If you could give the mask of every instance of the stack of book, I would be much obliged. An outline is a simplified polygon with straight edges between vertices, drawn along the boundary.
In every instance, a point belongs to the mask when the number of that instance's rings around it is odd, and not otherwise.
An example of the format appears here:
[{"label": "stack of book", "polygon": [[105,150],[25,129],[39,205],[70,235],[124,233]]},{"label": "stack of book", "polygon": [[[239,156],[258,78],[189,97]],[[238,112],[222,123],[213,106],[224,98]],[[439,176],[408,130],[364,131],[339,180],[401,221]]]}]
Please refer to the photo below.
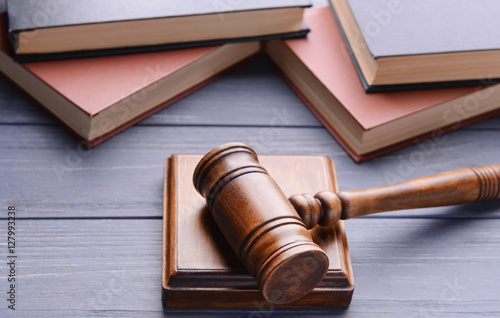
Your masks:
[{"label": "stack of book", "polygon": [[500,86],[496,83],[500,77],[500,38],[492,31],[500,27],[500,7],[488,0],[469,2],[446,0],[395,1],[375,0],[330,0],[330,6],[307,11],[305,20],[312,32],[304,39],[268,41],[264,49],[281,73],[313,112],[357,163],[386,153],[401,147],[435,137],[445,132],[500,114]]},{"label": "stack of book", "polygon": [[36,2],[29,0],[8,0],[7,13],[0,17],[0,73],[90,148],[200,87],[263,51],[299,96],[357,163],[500,113],[500,84],[495,84],[500,77],[500,38],[492,31],[500,28],[500,7],[491,0],[479,0],[472,2],[445,0],[438,1],[330,0],[330,6],[305,10],[311,3],[305,0],[203,1],[190,0],[182,1],[75,0]]},{"label": "stack of book", "polygon": [[94,146],[204,85],[259,53],[262,40],[277,39],[305,36],[309,30],[303,25],[303,12],[311,3],[307,0],[205,1],[187,0],[183,1],[77,0],[53,1],[7,0],[7,13],[0,14],[0,73],[88,147]]}]

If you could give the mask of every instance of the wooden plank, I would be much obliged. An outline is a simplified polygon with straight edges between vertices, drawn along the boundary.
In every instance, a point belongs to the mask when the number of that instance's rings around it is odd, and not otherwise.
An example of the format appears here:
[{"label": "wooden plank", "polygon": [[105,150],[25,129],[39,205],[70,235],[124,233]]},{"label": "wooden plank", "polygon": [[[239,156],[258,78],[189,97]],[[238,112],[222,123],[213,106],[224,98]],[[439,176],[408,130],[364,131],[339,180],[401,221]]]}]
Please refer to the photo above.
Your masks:
[{"label": "wooden plank", "polygon": [[[161,217],[162,208],[163,160],[173,153],[205,153],[214,147],[234,139],[245,140],[255,135],[259,142],[260,128],[247,129],[243,130],[234,128],[161,127],[134,127],[98,147],[87,151],[60,128],[56,126],[0,126],[0,151],[1,155],[0,176],[0,192],[6,195],[0,196],[0,203],[22,205],[24,210],[29,212],[31,217],[152,216]],[[289,137],[332,145],[340,154],[345,156],[327,132],[321,129],[289,129],[280,128],[273,137],[272,146]],[[264,143],[259,149],[264,152],[268,144]],[[198,137],[205,136],[210,142]]]},{"label": "wooden plank", "polygon": [[[166,309],[166,313],[180,316],[205,315],[245,316],[270,312],[280,315],[308,315],[342,314],[346,316],[371,317],[375,314],[386,316],[435,317],[495,316],[500,310],[500,253],[499,220],[430,220],[358,219],[346,225],[356,287],[352,304],[347,310],[331,309],[282,309],[271,308],[230,310],[216,309]],[[17,277],[18,281],[16,315],[44,317],[65,316],[126,316],[156,317],[164,314],[161,302],[161,220],[78,220],[21,220],[17,221]],[[1,221],[0,236],[6,237],[5,221]],[[5,306],[0,306],[0,316],[5,317],[9,313]],[[1,258],[5,260],[5,249],[1,249]],[[3,279],[1,287],[4,292],[6,284]],[[17,215],[22,216],[24,212],[19,210]]]},{"label": "wooden plank", "polygon": [[245,126],[267,126],[271,125],[321,127],[320,123],[271,66],[267,60],[261,56],[251,61],[239,68],[171,106],[158,114],[143,121],[144,125],[190,125]]},{"label": "wooden plank", "polygon": [[51,125],[56,123],[52,120],[38,108],[33,104],[23,95],[12,86],[7,83],[1,76],[0,79],[0,124],[49,124]]},{"label": "wooden plank", "polygon": [[462,129],[469,130],[487,130],[487,129],[496,131],[500,130],[500,116],[496,116],[496,117],[483,121],[473,125],[462,128]]},{"label": "wooden plank", "polygon": [[[116,217],[121,216],[160,217],[162,208],[162,165],[164,159],[174,153],[204,153],[221,144],[233,141],[248,142],[260,154],[277,154],[328,155],[335,161],[341,190],[354,190],[379,186],[454,169],[496,163],[500,157],[500,138],[495,138],[500,132],[482,131],[459,131],[449,134],[433,148],[428,144],[413,146],[359,165],[354,163],[323,128],[298,128],[268,127],[239,129],[235,127],[153,127],[135,126],[92,150],[86,150],[58,126],[0,126],[0,194],[0,205],[21,205],[30,217]],[[484,217],[499,217],[500,209],[495,203],[483,203],[458,209],[460,217],[474,217],[478,214]],[[432,211],[413,211],[413,216],[424,216],[453,217],[455,211],[448,208],[439,208]]]},{"label": "wooden plank", "polygon": [[[88,310],[87,316],[92,310],[129,310],[136,309],[161,311],[161,220],[26,220],[18,219],[25,216],[25,210],[17,206],[16,239],[18,245],[16,249],[17,259],[18,287],[16,291],[18,307],[16,313],[24,309],[49,310]],[[6,237],[6,222],[2,221],[1,237]],[[6,260],[4,247],[2,260]],[[5,306],[0,306],[5,311]]]}]

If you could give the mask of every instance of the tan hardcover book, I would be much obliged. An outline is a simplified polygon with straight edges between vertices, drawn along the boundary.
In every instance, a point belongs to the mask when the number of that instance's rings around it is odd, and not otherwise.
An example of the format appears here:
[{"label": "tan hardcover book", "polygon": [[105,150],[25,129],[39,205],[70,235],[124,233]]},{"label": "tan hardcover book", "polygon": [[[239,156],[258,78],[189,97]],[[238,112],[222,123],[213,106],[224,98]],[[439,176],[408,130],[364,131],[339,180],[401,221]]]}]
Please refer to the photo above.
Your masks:
[{"label": "tan hardcover book", "polygon": [[500,28],[500,8],[495,0],[458,1],[450,0],[388,1],[384,0],[330,0],[331,7],[354,61],[359,68],[358,73],[367,91],[385,91],[415,88],[429,88],[477,85],[485,81],[500,81],[500,39],[493,30]]},{"label": "tan hardcover book", "polygon": [[311,110],[351,156],[355,161],[360,162],[422,140],[435,137],[445,132],[500,114],[500,85],[495,85],[486,87],[480,86],[391,92],[365,93],[338,28],[328,6],[307,11],[305,19],[312,32],[304,39],[266,41],[265,50],[274,64]]},{"label": "tan hardcover book", "polygon": [[[13,59],[7,37],[0,38],[0,74],[17,87],[71,133],[88,146],[94,146],[201,87],[260,51],[260,43],[256,42],[237,43],[206,47],[168,51],[77,59],[22,63],[17,63]],[[7,35],[6,15],[0,13],[0,34]]]},{"label": "tan hardcover book", "polygon": [[17,61],[32,61],[45,59],[72,58],[107,55],[118,53],[133,53],[172,49],[219,45],[235,42],[305,36],[308,31],[302,24],[304,8],[310,6],[310,0],[256,0],[248,1],[220,0],[208,1],[190,0],[176,1],[154,0],[143,1],[135,0],[77,0],[51,1],[7,0],[7,10],[9,21],[9,33]]}]

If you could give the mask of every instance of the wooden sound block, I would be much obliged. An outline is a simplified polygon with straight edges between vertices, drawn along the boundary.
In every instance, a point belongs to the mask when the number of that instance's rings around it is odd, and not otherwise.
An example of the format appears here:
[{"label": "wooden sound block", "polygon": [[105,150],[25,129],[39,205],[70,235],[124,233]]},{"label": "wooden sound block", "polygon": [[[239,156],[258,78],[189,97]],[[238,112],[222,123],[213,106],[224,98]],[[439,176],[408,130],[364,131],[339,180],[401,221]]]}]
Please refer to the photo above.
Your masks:
[{"label": "wooden sound block", "polygon": [[[174,155],[165,161],[164,207],[163,226],[163,266],[162,271],[163,301],[165,306],[174,307],[271,307],[276,306],[266,301],[258,289],[255,279],[247,273],[218,228],[207,207],[204,198],[196,192],[192,181],[194,169],[203,155]],[[349,306],[355,286],[343,221],[339,221],[334,227],[317,227],[310,231],[313,239],[328,255],[330,265],[325,278],[315,289],[303,298],[280,307]],[[314,193],[326,189],[338,191],[334,165],[327,156],[262,156],[258,159],[287,196],[299,193]]]}]

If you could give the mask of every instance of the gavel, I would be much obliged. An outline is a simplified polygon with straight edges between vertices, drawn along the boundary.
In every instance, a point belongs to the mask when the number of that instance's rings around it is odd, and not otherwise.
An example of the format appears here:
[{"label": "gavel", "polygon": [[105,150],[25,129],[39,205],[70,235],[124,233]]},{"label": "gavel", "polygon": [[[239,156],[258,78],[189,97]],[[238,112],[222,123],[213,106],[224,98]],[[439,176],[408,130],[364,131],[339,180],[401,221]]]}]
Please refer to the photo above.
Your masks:
[{"label": "gavel", "polygon": [[206,199],[207,205],[221,231],[233,250],[250,274],[255,278],[264,298],[272,304],[285,304],[304,297],[324,278],[329,266],[328,257],[318,245],[314,243],[308,230],[318,224],[322,226],[332,226],[338,221],[385,211],[462,204],[500,198],[500,165],[494,165],[451,171],[400,183],[365,190],[340,192],[322,191],[313,196],[309,194],[293,195],[288,199],[264,168],[259,163],[256,152],[248,145],[241,143],[228,143],[214,149],[205,155],[198,164],[194,172],[193,180],[196,190]]}]

